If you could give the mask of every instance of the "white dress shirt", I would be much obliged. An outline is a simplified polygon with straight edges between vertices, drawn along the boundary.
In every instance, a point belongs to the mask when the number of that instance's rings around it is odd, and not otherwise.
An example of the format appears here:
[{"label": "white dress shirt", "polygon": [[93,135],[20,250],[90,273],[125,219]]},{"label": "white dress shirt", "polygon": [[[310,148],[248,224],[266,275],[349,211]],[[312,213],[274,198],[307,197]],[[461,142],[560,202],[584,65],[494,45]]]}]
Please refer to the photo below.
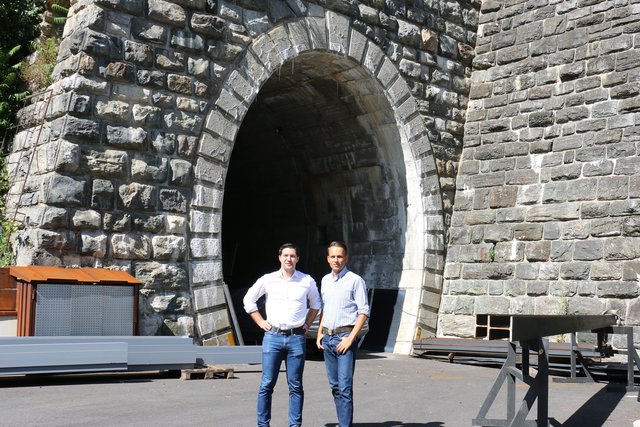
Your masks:
[{"label": "white dress shirt", "polygon": [[248,291],[243,300],[245,312],[250,313],[258,310],[256,302],[261,296],[266,295],[266,319],[272,326],[282,329],[298,328],[304,325],[308,309],[320,309],[322,304],[315,280],[309,275],[296,270],[290,279],[286,279],[281,269],[272,273],[263,275]]}]

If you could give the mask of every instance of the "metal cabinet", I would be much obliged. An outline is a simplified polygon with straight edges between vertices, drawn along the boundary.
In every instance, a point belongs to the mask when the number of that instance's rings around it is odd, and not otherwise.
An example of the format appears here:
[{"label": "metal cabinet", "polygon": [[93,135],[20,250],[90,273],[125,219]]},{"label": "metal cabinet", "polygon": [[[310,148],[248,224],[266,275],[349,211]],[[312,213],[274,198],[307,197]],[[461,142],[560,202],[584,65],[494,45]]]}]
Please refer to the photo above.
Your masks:
[{"label": "metal cabinet", "polygon": [[127,272],[97,268],[68,268],[41,266],[17,267],[0,268],[0,278],[5,277],[8,269],[9,283],[5,288],[0,284],[0,289],[15,289],[15,310],[17,317],[17,336],[65,336],[88,335],[98,336],[113,335],[137,335],[138,297],[140,282]]}]

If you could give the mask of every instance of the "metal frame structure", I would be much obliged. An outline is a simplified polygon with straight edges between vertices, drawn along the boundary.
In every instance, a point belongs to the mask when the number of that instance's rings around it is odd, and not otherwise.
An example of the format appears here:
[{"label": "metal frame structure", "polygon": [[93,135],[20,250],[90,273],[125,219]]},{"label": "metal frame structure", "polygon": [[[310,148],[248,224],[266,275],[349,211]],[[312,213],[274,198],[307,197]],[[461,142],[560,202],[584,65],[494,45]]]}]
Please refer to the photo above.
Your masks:
[{"label": "metal frame structure", "polygon": [[608,334],[625,334],[627,337],[627,380],[626,391],[638,391],[637,401],[640,401],[640,385],[635,385],[634,370],[634,366],[640,370],[640,358],[634,345],[634,338],[633,334],[634,328],[631,326],[613,326],[594,331],[598,333],[598,348],[602,349],[606,340],[605,337]]},{"label": "metal frame structure", "polygon": [[[548,427],[551,421],[548,415],[549,389],[548,384],[549,372],[548,349],[548,341],[545,337],[581,331],[602,329],[617,324],[617,315],[594,315],[574,316],[552,315],[510,315],[508,356],[477,415],[472,421],[472,425],[490,427],[523,427],[527,426]],[[507,385],[507,407],[505,419],[488,419],[487,415],[505,381]],[[529,387],[516,414],[516,378],[529,386]],[[536,351],[538,360],[538,369],[535,377],[530,376],[529,351]],[[519,341],[522,348],[522,358],[521,369],[517,369],[516,352],[516,341]],[[537,399],[537,417],[535,421],[526,419],[533,405]]]}]

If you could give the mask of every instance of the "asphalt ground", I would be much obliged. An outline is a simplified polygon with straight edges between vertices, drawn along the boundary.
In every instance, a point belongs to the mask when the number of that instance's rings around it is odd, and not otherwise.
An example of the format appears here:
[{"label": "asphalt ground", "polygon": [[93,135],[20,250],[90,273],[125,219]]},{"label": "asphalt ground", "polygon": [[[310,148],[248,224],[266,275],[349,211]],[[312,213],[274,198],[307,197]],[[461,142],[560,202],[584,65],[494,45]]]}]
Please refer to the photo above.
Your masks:
[{"label": "asphalt ground", "polygon": [[[235,370],[233,379],[184,380],[170,373],[105,374],[52,376],[0,377],[0,426],[255,426],[256,395],[261,373],[259,365],[227,365]],[[499,371],[497,368],[457,364],[393,354],[361,352],[356,366],[354,426],[359,427],[416,427],[471,426]],[[549,381],[549,414],[553,424],[571,427],[600,426],[632,427],[634,421],[640,419],[640,404],[637,400],[638,392],[607,391],[607,383],[560,383]],[[318,357],[307,361],[304,374],[305,402],[303,416],[304,427],[333,427],[337,425],[333,402],[328,388],[323,361]],[[274,394],[272,427],[287,426],[288,392],[284,373],[282,371]],[[506,392],[502,389],[489,414],[489,418],[505,418]],[[518,381],[517,390],[518,404],[528,388]],[[528,418],[535,419],[535,403]]]}]

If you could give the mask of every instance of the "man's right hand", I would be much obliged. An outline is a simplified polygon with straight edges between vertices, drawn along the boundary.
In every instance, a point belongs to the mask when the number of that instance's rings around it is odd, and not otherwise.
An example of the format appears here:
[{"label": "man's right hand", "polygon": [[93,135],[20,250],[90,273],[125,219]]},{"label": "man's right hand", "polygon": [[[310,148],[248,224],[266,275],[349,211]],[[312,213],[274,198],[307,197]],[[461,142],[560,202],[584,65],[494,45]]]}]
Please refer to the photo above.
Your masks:
[{"label": "man's right hand", "polygon": [[263,319],[263,320],[258,323],[259,327],[264,331],[268,331],[271,330],[272,326],[268,321]]},{"label": "man's right hand", "polygon": [[318,332],[316,342],[317,348],[321,350],[323,350],[322,341],[323,335],[319,330]]}]

